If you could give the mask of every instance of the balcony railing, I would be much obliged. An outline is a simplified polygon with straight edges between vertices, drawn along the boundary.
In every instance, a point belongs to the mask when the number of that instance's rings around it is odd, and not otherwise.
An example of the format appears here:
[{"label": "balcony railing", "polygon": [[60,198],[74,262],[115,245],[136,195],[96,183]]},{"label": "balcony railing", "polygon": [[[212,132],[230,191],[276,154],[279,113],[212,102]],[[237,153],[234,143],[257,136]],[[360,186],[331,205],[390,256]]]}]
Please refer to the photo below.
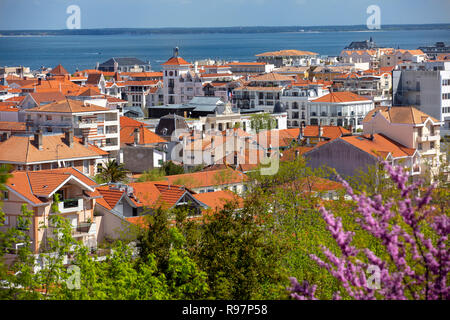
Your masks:
[{"label": "balcony railing", "polygon": [[64,209],[71,208],[79,207],[78,206],[78,200],[80,199],[66,199],[64,200],[63,201],[63,205]]},{"label": "balcony railing", "polygon": [[70,199],[65,199],[61,201],[58,205],[58,208],[61,214],[62,213],[72,212],[81,211],[83,208],[83,199],[81,198],[74,198]]},{"label": "balcony railing", "polygon": [[96,227],[96,223],[94,222],[85,222],[77,224],[77,226],[72,228],[72,236],[76,237],[78,236],[82,236],[95,234],[97,230]]}]

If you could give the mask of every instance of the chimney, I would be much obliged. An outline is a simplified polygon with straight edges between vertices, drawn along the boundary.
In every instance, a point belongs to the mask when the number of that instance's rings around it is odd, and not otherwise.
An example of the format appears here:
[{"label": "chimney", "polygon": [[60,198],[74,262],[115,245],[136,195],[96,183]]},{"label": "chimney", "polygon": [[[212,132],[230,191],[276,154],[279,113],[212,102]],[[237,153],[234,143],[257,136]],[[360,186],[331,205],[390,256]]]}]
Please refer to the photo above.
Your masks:
[{"label": "chimney", "polygon": [[7,131],[8,132],[4,132],[2,135],[1,141],[5,141],[8,140],[11,134],[11,132]]},{"label": "chimney", "polygon": [[320,120],[318,127],[318,133],[319,141],[323,134],[323,129],[321,123],[322,123]]},{"label": "chimney", "polygon": [[42,81],[42,78],[39,77],[38,80],[38,85],[41,85]]},{"label": "chimney", "polygon": [[82,138],[82,143],[84,146],[88,146],[88,137],[85,135],[83,135]]},{"label": "chimney", "polygon": [[140,144],[140,131],[141,131],[139,127],[137,127],[136,129],[135,127],[134,134],[134,144],[135,146],[139,144]]},{"label": "chimney", "polygon": [[173,55],[174,57],[178,57],[179,52],[179,48],[177,47],[175,47],[173,53],[174,51]]},{"label": "chimney", "polygon": [[73,147],[74,137],[74,133],[72,128],[65,130],[65,143],[71,148]]},{"label": "chimney", "polygon": [[298,142],[302,142],[301,141],[303,138],[303,127],[304,125],[302,121],[300,124],[299,136],[298,137]]},{"label": "chimney", "polygon": [[37,129],[34,135],[34,143],[36,147],[40,150],[43,150],[43,135],[41,129]]}]

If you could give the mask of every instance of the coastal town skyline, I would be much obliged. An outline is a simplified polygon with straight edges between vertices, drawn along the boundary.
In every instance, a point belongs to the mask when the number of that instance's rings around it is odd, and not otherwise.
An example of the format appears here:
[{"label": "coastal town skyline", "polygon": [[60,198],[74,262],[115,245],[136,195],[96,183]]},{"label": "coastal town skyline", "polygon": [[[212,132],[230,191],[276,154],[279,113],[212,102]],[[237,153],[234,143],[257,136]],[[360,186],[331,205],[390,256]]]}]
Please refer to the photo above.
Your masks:
[{"label": "coastal town skyline", "polygon": [[[448,1],[285,0],[156,0],[152,1],[80,0],[0,0],[0,300],[171,300],[166,303],[139,303],[151,317],[168,319],[235,318],[282,319],[284,314],[301,315],[304,300],[450,300],[450,274],[450,30]],[[262,24],[267,27],[210,27],[214,25]],[[312,314],[317,315],[332,308],[316,308]],[[298,22],[316,27],[287,26]],[[104,306],[96,309],[104,317]]]}]

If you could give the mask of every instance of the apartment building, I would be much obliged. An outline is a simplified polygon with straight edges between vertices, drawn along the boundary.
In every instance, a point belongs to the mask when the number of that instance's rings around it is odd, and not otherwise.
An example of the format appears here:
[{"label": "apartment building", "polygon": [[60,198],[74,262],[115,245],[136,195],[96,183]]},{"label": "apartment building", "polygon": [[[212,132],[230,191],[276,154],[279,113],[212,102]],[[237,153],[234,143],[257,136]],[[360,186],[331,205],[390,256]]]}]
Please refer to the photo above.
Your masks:
[{"label": "apartment building", "polygon": [[[14,171],[5,186],[3,193],[3,204],[2,208],[5,214],[5,224],[0,227],[0,233],[12,228],[23,228],[18,219],[21,214],[21,207],[25,204],[33,213],[29,235],[31,239],[31,248],[35,254],[45,251],[48,247],[49,239],[53,238],[56,226],[51,223],[51,216],[58,215],[64,217],[70,221],[72,236],[90,248],[97,248],[97,242],[98,228],[101,223],[101,217],[94,216],[94,210],[96,199],[101,196],[95,189],[96,182],[92,180],[74,168],[57,169],[37,171]],[[58,212],[53,211],[54,195],[59,194]],[[12,249],[16,249],[24,243],[14,243]]]},{"label": "apartment building", "polygon": [[262,62],[272,64],[277,68],[284,66],[304,66],[313,64],[317,64],[316,62],[318,53],[308,51],[298,50],[281,50],[279,51],[267,52],[261,53],[256,55],[257,58],[257,62]]},{"label": "apartment building", "polygon": [[421,172],[425,173],[430,169],[435,175],[440,164],[440,127],[442,123],[438,120],[413,107],[398,106],[393,108],[383,107],[376,108],[368,113],[363,122],[363,133],[367,135],[378,133],[382,134],[411,149],[416,149],[421,158]]},{"label": "apartment building", "polygon": [[68,129],[64,134],[44,134],[38,131],[33,134],[29,134],[25,133],[13,135],[5,134],[0,145],[0,163],[11,166],[14,170],[23,171],[34,171],[52,169],[64,167],[73,167],[87,175],[94,176],[97,172],[97,167],[103,163],[108,158],[108,153],[100,149],[93,145],[87,143],[86,139],[81,139],[74,137],[72,129]]},{"label": "apartment building", "polygon": [[203,96],[203,91],[202,80],[199,73],[196,73],[191,70],[192,65],[179,56],[178,48],[175,47],[173,56],[169,60],[162,64],[163,72],[163,88],[164,104],[181,104],[190,101],[195,96]]},{"label": "apartment building", "polygon": [[258,74],[269,73],[273,71],[275,67],[273,64],[262,62],[231,62],[227,64],[230,68],[230,71],[234,74],[239,75],[254,74]]},{"label": "apartment building", "polygon": [[259,109],[265,112],[272,112],[273,109],[276,103],[279,102],[284,88],[289,85],[294,81],[294,78],[290,76],[286,76],[275,73],[270,73],[250,78],[248,84],[234,89],[233,91],[232,102],[234,108],[243,109]]},{"label": "apartment building", "polygon": [[420,156],[416,149],[409,148],[393,140],[382,134],[369,134],[371,135],[343,136],[338,138],[317,146],[302,155],[308,160],[307,165],[313,168],[317,168],[325,166],[335,169],[338,174],[345,178],[358,175],[360,171],[367,172],[369,166],[378,166],[380,158],[389,162],[393,165],[399,165],[407,169],[411,176],[415,176],[419,175],[421,171],[420,164],[421,161]]},{"label": "apartment building", "polygon": [[354,133],[355,131],[363,129],[363,120],[370,110],[374,109],[374,102],[369,99],[350,92],[333,92],[316,99],[307,102],[307,108],[309,111],[309,125],[334,125],[347,127],[351,127]]},{"label": "apartment building", "polygon": [[393,72],[393,105],[397,106],[413,106],[443,123],[440,132],[441,136],[450,136],[450,61],[429,61],[420,63],[405,63],[399,64]]},{"label": "apartment building", "polygon": [[349,91],[372,100],[376,106],[384,105],[385,106],[390,105],[392,97],[390,93],[392,86],[392,78],[390,70],[392,68],[382,68],[379,70],[368,70],[361,72],[356,72],[348,73],[338,76],[333,79],[333,89],[337,91]]},{"label": "apartment building", "polygon": [[88,142],[108,152],[113,156],[117,156],[120,149],[120,133],[119,110],[114,110],[96,105],[77,100],[67,99],[60,101],[24,110],[27,126],[35,130],[39,128],[46,132],[62,133],[64,129],[73,128],[76,137],[86,137]]},{"label": "apartment building", "polygon": [[114,57],[102,63],[97,65],[97,69],[101,71],[112,72],[151,72],[151,65],[149,61],[145,62],[137,58],[131,57]]},{"label": "apartment building", "polygon": [[289,87],[284,90],[280,98],[280,102],[284,104],[288,116],[287,119],[287,128],[298,128],[301,124],[305,125],[309,123],[308,101],[314,100],[327,94],[330,92],[328,88],[322,84],[310,82],[305,83],[294,83]]}]

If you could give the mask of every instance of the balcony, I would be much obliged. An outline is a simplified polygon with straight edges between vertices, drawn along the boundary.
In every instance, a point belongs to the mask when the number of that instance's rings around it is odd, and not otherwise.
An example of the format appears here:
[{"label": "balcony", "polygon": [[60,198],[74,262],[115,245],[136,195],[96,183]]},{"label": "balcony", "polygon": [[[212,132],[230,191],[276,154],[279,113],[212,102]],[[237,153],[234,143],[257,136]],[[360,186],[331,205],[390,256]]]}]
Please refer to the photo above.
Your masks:
[{"label": "balcony", "polygon": [[440,135],[427,135],[425,136],[418,136],[417,140],[419,141],[417,142],[426,142],[439,141],[440,139]]},{"label": "balcony", "polygon": [[96,234],[97,229],[96,228],[96,224],[94,221],[93,223],[89,222],[83,222],[85,223],[80,223],[75,227],[72,228],[72,236],[74,237],[78,237],[87,235],[92,234]]},{"label": "balcony", "polygon": [[65,199],[61,201],[58,205],[58,208],[61,214],[62,213],[77,212],[82,210],[83,208],[83,199],[81,198],[74,198],[70,199]]},{"label": "balcony", "polygon": [[419,164],[414,164],[412,168],[411,169],[411,174],[414,175],[420,174],[421,171],[420,166]]}]

